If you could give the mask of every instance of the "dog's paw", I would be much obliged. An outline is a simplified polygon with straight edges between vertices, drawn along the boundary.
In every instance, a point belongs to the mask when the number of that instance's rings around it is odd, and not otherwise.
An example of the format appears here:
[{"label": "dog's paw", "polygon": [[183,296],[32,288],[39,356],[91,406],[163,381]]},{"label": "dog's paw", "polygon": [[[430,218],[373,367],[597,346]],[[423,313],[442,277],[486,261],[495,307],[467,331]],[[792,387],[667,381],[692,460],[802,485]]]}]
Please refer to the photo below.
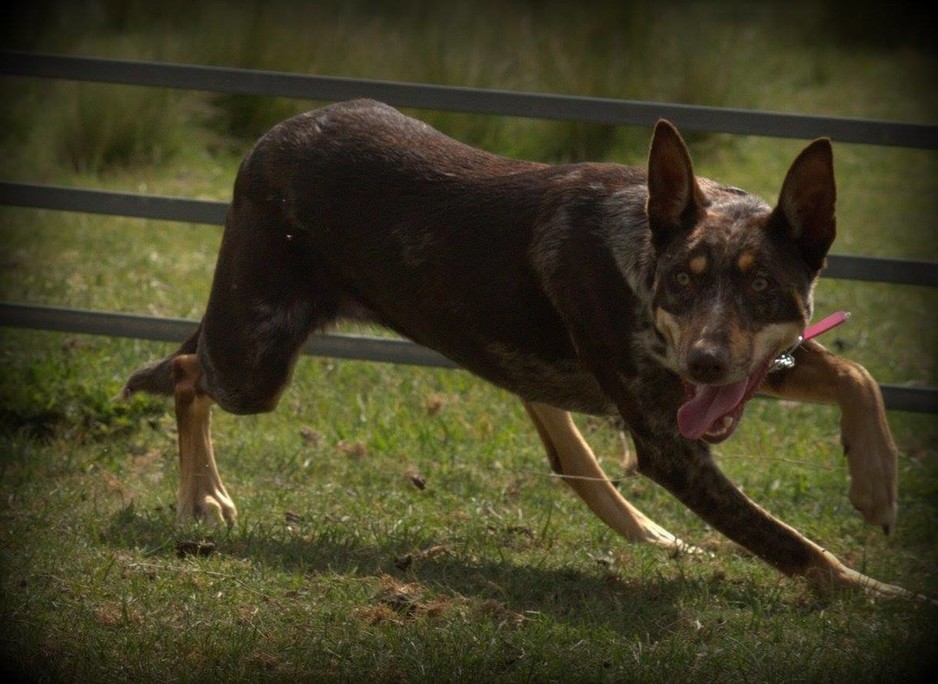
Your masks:
[{"label": "dog's paw", "polygon": [[895,526],[898,512],[897,491],[897,474],[898,450],[887,429],[872,422],[849,431],[844,424],[843,444],[851,479],[849,498],[854,507],[860,512],[868,523],[880,526],[888,534]]},{"label": "dog's paw", "polygon": [[659,547],[664,548],[677,554],[698,554],[707,555],[707,552],[700,548],[688,543],[677,537],[656,523],[642,516],[640,521],[641,527],[641,535],[633,540],[652,544]]},{"label": "dog's paw", "polygon": [[237,522],[237,510],[232,500],[225,492],[217,491],[186,497],[180,497],[177,503],[177,522],[182,525],[196,523],[232,526]]},{"label": "dog's paw", "polygon": [[916,594],[901,587],[885,583],[874,579],[846,566],[829,552],[822,549],[817,549],[818,553],[810,567],[806,569],[804,574],[810,586],[819,594],[827,595],[838,589],[847,589],[860,590],[872,597],[889,598],[901,598],[917,600],[930,601],[928,597]]},{"label": "dog's paw", "polygon": [[869,523],[880,526],[888,533],[894,528],[897,515],[898,483],[898,449],[891,435],[880,389],[871,375],[861,366],[853,364],[840,375],[838,392],[841,411],[841,436],[851,478],[849,497],[851,502]]}]

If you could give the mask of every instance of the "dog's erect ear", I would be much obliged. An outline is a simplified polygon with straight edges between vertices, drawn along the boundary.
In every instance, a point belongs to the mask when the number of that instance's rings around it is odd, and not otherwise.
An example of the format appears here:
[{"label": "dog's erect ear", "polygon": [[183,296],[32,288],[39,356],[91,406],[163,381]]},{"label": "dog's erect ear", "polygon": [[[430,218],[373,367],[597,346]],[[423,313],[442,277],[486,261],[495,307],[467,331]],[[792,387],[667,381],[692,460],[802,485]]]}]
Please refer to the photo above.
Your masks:
[{"label": "dog's erect ear", "polygon": [[833,166],[833,154],[830,139],[818,139],[806,147],[794,161],[787,174],[780,193],[778,204],[772,213],[769,224],[770,230],[780,233],[798,244],[810,268],[817,271],[824,265],[825,257],[836,235],[835,207],[836,193]]},{"label": "dog's erect ear", "polygon": [[648,166],[648,199],[646,208],[654,246],[659,252],[678,234],[693,227],[704,214],[707,202],[696,181],[688,149],[676,128],[666,120],[659,120],[655,128],[651,143]]}]

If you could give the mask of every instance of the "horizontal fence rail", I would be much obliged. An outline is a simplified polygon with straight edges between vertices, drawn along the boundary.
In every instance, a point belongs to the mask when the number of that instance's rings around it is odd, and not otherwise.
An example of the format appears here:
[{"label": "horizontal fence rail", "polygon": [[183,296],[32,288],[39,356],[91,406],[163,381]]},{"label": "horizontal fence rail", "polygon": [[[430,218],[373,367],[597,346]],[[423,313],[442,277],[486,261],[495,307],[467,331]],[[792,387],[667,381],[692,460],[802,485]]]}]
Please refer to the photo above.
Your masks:
[{"label": "horizontal fence rail", "polygon": [[181,222],[218,225],[224,224],[228,206],[227,202],[190,199],[122,192],[106,191],[74,187],[52,186],[0,181],[0,204],[14,206],[33,208]]},{"label": "horizontal fence rail", "polygon": [[369,97],[397,106],[458,112],[612,124],[651,126],[660,118],[667,118],[681,129],[760,136],[807,139],[826,136],[838,142],[938,149],[938,127],[932,125],[863,119],[816,116],[724,108],[626,100],[370,80],[208,66],[5,51],[0,51],[0,73],[9,75],[197,90],[214,92],[333,101]]},{"label": "horizontal fence rail", "polygon": [[[369,80],[206,66],[30,53],[0,50],[0,75],[44,78],[331,101],[369,97],[397,106],[447,111],[612,124],[649,126],[665,117],[683,129],[769,137],[805,139],[824,136],[843,142],[938,150],[938,126],[903,122],[815,116],[721,108]],[[224,224],[228,204],[224,202],[0,181],[0,205],[215,225]],[[197,323],[189,320],[0,302],[0,326],[176,342],[191,334]],[[355,335],[315,334],[303,349],[309,355],[456,369],[454,362],[431,350],[402,339]],[[938,264],[923,261],[830,255],[824,277],[938,287]],[[938,413],[938,389],[881,385],[889,409]]]},{"label": "horizontal fence rail", "polygon": [[[59,332],[65,332],[157,341],[179,343],[195,330],[199,322],[185,319],[145,316],[141,315],[0,302],[0,326]],[[303,349],[306,355],[454,369],[458,367],[454,362],[434,351],[400,338],[359,335],[317,333],[310,337]]]},{"label": "horizontal fence rail", "polygon": [[[65,187],[6,182],[0,182],[0,205],[4,205],[184,222],[219,225],[224,223],[228,204],[218,201],[183,199],[171,197]],[[823,276],[830,278],[938,287],[938,264],[926,261],[845,255],[830,255]]]},{"label": "horizontal fence rail", "polygon": [[[72,309],[0,302],[0,326],[180,343],[198,326],[196,321],[174,318],[151,317],[142,315]],[[304,354],[314,356],[452,369],[460,368],[454,362],[434,351],[406,340],[362,335],[317,333],[310,337],[303,349]],[[938,393],[933,389],[884,384],[880,386],[888,409],[927,413],[938,413]]]}]

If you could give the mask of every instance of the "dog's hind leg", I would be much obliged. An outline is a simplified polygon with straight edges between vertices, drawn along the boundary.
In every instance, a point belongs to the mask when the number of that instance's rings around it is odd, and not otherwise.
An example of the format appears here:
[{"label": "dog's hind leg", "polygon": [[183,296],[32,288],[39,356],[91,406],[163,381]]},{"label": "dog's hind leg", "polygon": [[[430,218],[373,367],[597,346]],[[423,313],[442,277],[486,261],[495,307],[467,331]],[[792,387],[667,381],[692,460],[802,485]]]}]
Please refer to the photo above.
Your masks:
[{"label": "dog's hind leg", "polygon": [[633,542],[646,542],[675,550],[698,551],[648,518],[622,497],[605,475],[592,450],[576,426],[569,412],[543,404],[524,402],[525,407],[535,426],[547,452],[552,469],[580,496],[595,514],[614,530]]},{"label": "dog's hind leg", "polygon": [[897,515],[898,479],[897,471],[898,449],[891,435],[880,390],[872,376],[859,364],[834,355],[816,342],[808,341],[795,352],[796,365],[792,369],[770,374],[762,389],[769,394],[795,400],[837,404],[841,412],[841,436],[851,478],[849,499],[869,523],[881,525],[887,533],[894,527]]},{"label": "dog's hind leg", "polygon": [[306,235],[284,207],[284,202],[266,186],[269,178],[247,161],[239,174],[220,249],[208,305],[198,330],[176,352],[131,374],[123,393],[125,397],[137,391],[174,395],[178,430],[181,474],[177,515],[179,521],[216,518],[233,524],[237,511],[219,476],[212,449],[210,414],[213,403],[237,415],[273,410],[289,381],[301,347],[310,333],[335,319],[342,311],[343,296],[330,283]]},{"label": "dog's hind leg", "polygon": [[198,359],[194,354],[178,355],[172,362],[174,385],[175,413],[177,422],[180,466],[180,480],[177,499],[177,519],[182,523],[193,519],[209,522],[222,522],[232,525],[236,522],[237,511],[222,482],[215,462],[210,430],[212,398],[199,388],[202,375]]},{"label": "dog's hind leg", "polygon": [[201,388],[202,373],[196,353],[202,326],[200,325],[174,352],[133,372],[119,395],[119,399],[127,399],[136,392],[173,396],[177,430],[180,470],[180,481],[177,493],[177,519],[181,524],[191,520],[232,524],[236,523],[237,511],[220,478],[214,458],[211,434],[211,408],[214,401]]}]

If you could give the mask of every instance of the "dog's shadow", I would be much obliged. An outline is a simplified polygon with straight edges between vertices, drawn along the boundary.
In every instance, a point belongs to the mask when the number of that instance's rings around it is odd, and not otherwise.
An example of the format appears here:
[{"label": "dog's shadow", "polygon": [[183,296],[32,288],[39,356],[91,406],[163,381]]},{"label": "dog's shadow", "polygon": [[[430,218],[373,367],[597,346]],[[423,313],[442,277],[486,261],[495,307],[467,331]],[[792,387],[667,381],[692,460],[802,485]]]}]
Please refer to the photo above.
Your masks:
[{"label": "dog's shadow", "polygon": [[480,559],[466,556],[458,547],[402,536],[379,543],[364,542],[327,525],[320,533],[294,534],[286,524],[248,523],[231,531],[175,527],[172,511],[136,512],[132,503],[114,515],[110,525],[110,542],[118,546],[149,549],[155,557],[178,557],[182,564],[190,556],[228,556],[302,575],[314,583],[318,575],[344,575],[361,578],[391,578],[402,585],[423,587],[435,601],[445,598],[477,600],[500,606],[506,613],[518,616],[547,615],[563,623],[601,625],[627,638],[654,639],[657,628],[666,629],[682,619],[679,606],[704,592],[717,591],[728,601],[747,601],[745,589],[720,580],[695,579],[678,572],[664,574],[657,569],[663,564],[681,565],[682,561],[661,550],[660,563],[650,563],[649,573],[640,581],[624,580],[600,559],[595,568],[562,568],[520,563],[509,559]]}]

